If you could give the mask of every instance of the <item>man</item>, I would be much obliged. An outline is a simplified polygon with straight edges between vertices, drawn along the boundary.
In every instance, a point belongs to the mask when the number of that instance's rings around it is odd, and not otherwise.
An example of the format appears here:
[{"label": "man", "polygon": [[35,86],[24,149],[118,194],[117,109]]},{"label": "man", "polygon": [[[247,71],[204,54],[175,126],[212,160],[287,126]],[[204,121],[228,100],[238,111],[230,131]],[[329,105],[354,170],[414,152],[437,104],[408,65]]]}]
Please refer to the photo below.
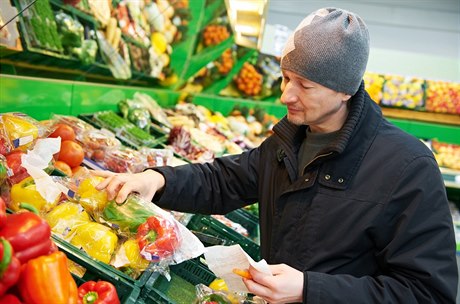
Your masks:
[{"label": "man", "polygon": [[341,9],[327,8],[316,11],[303,20],[287,43],[281,61],[283,77],[281,102],[287,106],[287,115],[273,128],[274,134],[256,148],[239,155],[219,158],[212,163],[157,168],[135,175],[100,173],[108,178],[98,186],[107,189],[109,196],[121,203],[130,192],[137,192],[162,207],[179,211],[209,214],[223,214],[259,201],[262,257],[271,265],[273,276],[268,276],[250,268],[252,280],[243,279],[250,291],[272,303],[454,303],[456,298],[457,274],[454,233],[443,181],[432,153],[417,139],[403,132],[384,119],[379,108],[365,92],[362,77],[368,61],[369,41],[367,27],[359,16]]}]

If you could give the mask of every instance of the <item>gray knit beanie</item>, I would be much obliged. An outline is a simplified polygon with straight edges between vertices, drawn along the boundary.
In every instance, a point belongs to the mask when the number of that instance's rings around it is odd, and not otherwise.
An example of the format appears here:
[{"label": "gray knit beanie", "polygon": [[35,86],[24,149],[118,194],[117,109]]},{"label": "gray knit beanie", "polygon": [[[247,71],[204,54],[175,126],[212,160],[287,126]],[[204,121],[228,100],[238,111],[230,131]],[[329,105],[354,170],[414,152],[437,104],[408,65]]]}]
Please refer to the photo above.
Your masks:
[{"label": "gray knit beanie", "polygon": [[359,88],[368,61],[369,49],[369,36],[367,27],[362,19],[354,13],[337,8],[323,8],[312,13],[303,20],[289,38],[283,51],[281,62],[281,68],[290,71],[338,92],[354,95]]}]

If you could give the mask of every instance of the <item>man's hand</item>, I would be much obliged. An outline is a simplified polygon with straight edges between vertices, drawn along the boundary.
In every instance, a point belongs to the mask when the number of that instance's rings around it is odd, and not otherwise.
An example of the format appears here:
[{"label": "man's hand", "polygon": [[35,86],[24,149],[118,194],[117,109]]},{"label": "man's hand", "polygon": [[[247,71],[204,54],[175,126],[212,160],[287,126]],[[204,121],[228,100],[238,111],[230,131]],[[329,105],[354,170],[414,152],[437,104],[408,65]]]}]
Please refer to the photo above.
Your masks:
[{"label": "man's hand", "polygon": [[139,194],[141,198],[147,201],[151,201],[156,192],[162,189],[166,183],[163,175],[153,170],[147,170],[143,172],[134,174],[124,173],[115,173],[108,171],[100,171],[96,170],[91,172],[91,174],[107,178],[95,187],[98,190],[106,189],[109,200],[115,199],[118,204],[122,204],[126,199],[129,194],[134,192]]},{"label": "man's hand", "polygon": [[273,276],[268,275],[258,271],[250,265],[249,272],[253,279],[242,279],[250,292],[262,298],[271,304],[302,302],[303,298],[304,274],[301,272],[285,264],[279,264],[277,265],[269,265],[272,272]]}]

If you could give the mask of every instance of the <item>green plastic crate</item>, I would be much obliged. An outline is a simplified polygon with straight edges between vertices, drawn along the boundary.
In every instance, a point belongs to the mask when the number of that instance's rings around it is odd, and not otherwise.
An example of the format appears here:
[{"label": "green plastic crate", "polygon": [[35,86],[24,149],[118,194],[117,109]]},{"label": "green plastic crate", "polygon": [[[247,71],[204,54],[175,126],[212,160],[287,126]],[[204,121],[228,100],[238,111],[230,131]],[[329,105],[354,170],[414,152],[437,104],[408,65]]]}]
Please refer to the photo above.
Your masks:
[{"label": "green plastic crate", "polygon": [[259,223],[258,218],[254,215],[243,209],[237,209],[225,215],[225,217],[234,222],[239,224],[245,228],[248,232],[249,238],[255,242],[255,243],[260,244],[260,238]]},{"label": "green plastic crate", "polygon": [[216,277],[208,268],[197,259],[189,260],[177,265],[170,266],[171,281],[169,281],[163,276],[157,273],[153,273],[149,280],[141,292],[138,302],[148,304],[152,303],[169,304],[189,304],[194,302],[196,298],[196,293],[195,286],[201,283],[207,285],[209,285]]},{"label": "green plastic crate", "polygon": [[[257,261],[260,260],[260,246],[252,240],[240,234],[229,227],[208,215],[203,215],[195,214],[187,225],[187,228],[192,231],[196,231],[202,233],[217,237],[221,239],[225,240],[225,245],[230,245],[239,244],[245,252],[255,260]],[[205,247],[213,244],[206,244],[205,242]]]},{"label": "green plastic crate", "polygon": [[75,250],[75,248],[66,242],[58,238],[53,236],[53,240],[56,244],[60,251],[64,252],[69,259],[80,266],[84,267],[86,270],[82,277],[72,274],[78,286],[90,280],[96,281],[101,280],[107,281],[113,284],[116,288],[121,303],[126,304],[132,304],[136,303],[141,291],[140,287],[125,279],[124,277],[112,272],[108,265],[102,263],[91,258],[79,250]]}]

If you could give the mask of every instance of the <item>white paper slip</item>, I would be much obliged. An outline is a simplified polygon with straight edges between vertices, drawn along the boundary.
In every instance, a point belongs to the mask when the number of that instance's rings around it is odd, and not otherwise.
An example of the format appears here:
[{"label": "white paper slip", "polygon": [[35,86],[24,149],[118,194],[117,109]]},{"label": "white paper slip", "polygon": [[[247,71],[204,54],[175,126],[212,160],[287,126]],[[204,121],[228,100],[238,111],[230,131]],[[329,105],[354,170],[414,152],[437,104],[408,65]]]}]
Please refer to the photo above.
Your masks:
[{"label": "white paper slip", "polygon": [[243,250],[240,245],[234,245],[232,246],[217,246],[207,247],[205,253],[205,258],[209,268],[218,277],[222,278],[226,283],[230,291],[235,292],[243,292],[247,293],[248,291],[243,282],[241,277],[233,272],[233,268],[248,269],[250,264],[259,271],[268,274],[272,274],[266,261],[262,259],[261,261],[256,262],[248,255]]}]

